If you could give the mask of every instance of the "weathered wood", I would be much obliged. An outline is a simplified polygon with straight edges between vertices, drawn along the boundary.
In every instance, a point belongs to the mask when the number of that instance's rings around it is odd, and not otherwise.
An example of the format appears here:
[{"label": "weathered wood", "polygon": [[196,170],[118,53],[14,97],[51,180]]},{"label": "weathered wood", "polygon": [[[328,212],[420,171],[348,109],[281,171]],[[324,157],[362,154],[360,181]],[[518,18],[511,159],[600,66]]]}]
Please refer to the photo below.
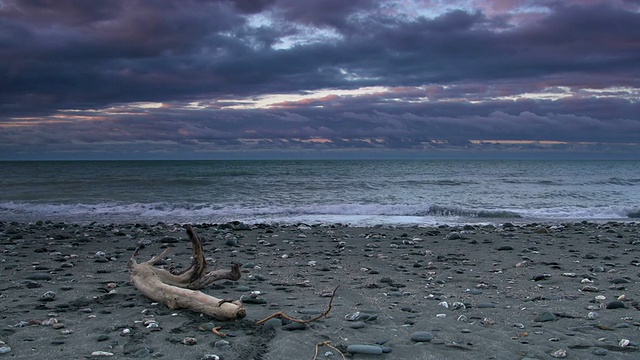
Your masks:
[{"label": "weathered wood", "polygon": [[205,273],[207,265],[203,251],[202,242],[194,229],[189,225],[184,225],[191,240],[194,255],[191,266],[183,272],[175,273],[154,266],[167,255],[168,249],[147,261],[139,264],[135,260],[136,251],[129,262],[130,278],[135,287],[144,295],[154,300],[164,304],[171,309],[185,308],[211,316],[219,320],[233,320],[243,318],[247,313],[239,300],[232,301],[220,299],[203,293],[198,290],[210,285],[214,282],[222,279],[237,280],[241,277],[239,264],[233,264],[230,270],[215,270]]}]

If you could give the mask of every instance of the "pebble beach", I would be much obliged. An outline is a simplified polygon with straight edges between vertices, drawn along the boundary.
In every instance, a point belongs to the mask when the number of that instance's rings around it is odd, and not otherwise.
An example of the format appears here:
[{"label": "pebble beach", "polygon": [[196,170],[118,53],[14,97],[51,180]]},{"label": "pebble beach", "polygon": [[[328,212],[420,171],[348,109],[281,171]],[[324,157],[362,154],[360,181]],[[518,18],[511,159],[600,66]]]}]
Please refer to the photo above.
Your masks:
[{"label": "pebble beach", "polygon": [[[582,222],[551,224],[448,225],[423,227],[321,225],[250,225],[239,222],[220,224],[192,224],[204,242],[204,252],[212,268],[227,268],[234,263],[242,264],[239,281],[221,281],[201,291],[223,299],[242,299],[247,315],[242,319],[223,323],[186,309],[172,310],[143,296],[130,282],[127,264],[138,247],[137,261],[145,261],[169,247],[171,251],[161,266],[183,269],[191,264],[191,243],[181,224],[78,224],[42,221],[32,223],[0,222],[0,266],[3,280],[0,290],[0,308],[2,312],[0,357],[10,359],[90,359],[94,358],[233,359],[476,359],[638,359],[640,355],[640,222]],[[280,311],[296,319],[310,319],[328,310],[328,315],[309,323],[295,323],[279,316],[257,326],[258,321]]]}]

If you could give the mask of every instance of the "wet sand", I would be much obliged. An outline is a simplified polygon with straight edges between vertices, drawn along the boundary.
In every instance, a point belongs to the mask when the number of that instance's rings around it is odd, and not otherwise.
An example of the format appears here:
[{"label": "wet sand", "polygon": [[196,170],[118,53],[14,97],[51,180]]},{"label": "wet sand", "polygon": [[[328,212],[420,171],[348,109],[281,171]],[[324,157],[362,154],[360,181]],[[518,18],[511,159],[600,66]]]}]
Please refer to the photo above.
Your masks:
[{"label": "wet sand", "polygon": [[[46,222],[30,224],[0,222],[0,264],[3,280],[0,291],[2,357],[16,359],[58,358],[62,359],[109,358],[219,359],[313,359],[317,344],[327,342],[334,347],[320,346],[317,359],[349,359],[531,359],[570,358],[637,359],[640,355],[640,223],[507,224],[497,226],[367,227],[290,225],[192,224],[203,239],[205,253],[214,267],[227,268],[233,263],[242,263],[242,279],[217,283],[203,292],[225,299],[245,299],[246,318],[230,322],[218,322],[189,310],[172,310],[141,295],[130,282],[127,264],[137,247],[143,245],[136,259],[144,262],[167,247],[173,248],[165,264],[182,270],[191,263],[192,250],[186,232],[179,224],[142,224],[82,225]],[[314,317],[326,310],[332,292],[339,284],[328,316],[305,325],[276,320],[258,326],[255,322],[279,311],[300,319]],[[227,337],[207,331],[214,323]],[[379,354],[359,354],[359,349]]]}]

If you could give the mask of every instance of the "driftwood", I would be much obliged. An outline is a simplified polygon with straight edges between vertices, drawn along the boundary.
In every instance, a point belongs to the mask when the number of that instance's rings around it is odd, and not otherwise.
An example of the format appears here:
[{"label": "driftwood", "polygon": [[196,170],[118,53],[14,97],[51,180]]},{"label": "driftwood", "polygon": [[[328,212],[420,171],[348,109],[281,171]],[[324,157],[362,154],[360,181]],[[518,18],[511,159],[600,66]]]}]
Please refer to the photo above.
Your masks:
[{"label": "driftwood", "polygon": [[130,278],[136,288],[143,294],[151,299],[164,304],[171,309],[179,309],[184,308],[205,314],[222,321],[239,319],[246,316],[246,311],[239,300],[234,301],[217,298],[203,293],[198,290],[208,286],[221,279],[238,280],[241,276],[239,264],[233,264],[230,270],[214,270],[205,273],[207,266],[203,251],[202,242],[193,228],[189,225],[184,225],[191,240],[193,251],[193,260],[191,266],[183,272],[176,273],[154,266],[167,255],[168,249],[147,261],[139,264],[134,259],[140,249],[136,249],[129,263]]},{"label": "driftwood", "polygon": [[339,284],[333,291],[327,308],[326,310],[317,316],[310,319],[300,319],[294,318],[288,315],[282,311],[277,312],[267,317],[256,322],[257,325],[260,325],[273,318],[282,317],[290,321],[303,324],[312,322],[324,317],[328,315],[328,314],[332,308],[332,303],[335,296],[336,292],[340,286]]}]

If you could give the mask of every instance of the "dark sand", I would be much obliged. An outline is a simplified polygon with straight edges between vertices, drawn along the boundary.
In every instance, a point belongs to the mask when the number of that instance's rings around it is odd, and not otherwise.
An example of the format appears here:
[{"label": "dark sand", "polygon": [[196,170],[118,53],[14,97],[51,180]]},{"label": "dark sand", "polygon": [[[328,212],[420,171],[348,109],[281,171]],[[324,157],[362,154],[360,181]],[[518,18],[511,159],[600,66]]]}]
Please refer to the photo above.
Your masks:
[{"label": "dark sand", "polygon": [[[223,359],[313,359],[316,344],[327,341],[353,359],[550,359],[564,355],[570,359],[640,359],[640,223],[630,223],[441,227],[419,228],[324,226],[238,226],[194,225],[204,241],[205,253],[222,269],[234,262],[243,264],[241,279],[236,282],[224,281],[204,291],[220,298],[238,298],[259,290],[255,303],[245,303],[247,318],[225,323],[212,321],[229,335],[223,339],[198,327],[213,320],[188,310],[171,310],[142,296],[131,284],[126,264],[139,244],[146,244],[136,259],[144,262],[167,246],[174,248],[166,262],[183,268],[191,264],[190,240],[180,225],[78,225],[59,223],[18,224],[0,222],[2,284],[0,288],[2,359],[85,359],[98,350],[112,354],[106,358],[202,359],[214,354]],[[329,316],[302,327],[270,322],[267,328],[254,322],[280,310],[297,318],[313,317],[327,308],[330,294],[339,285]],[[374,355],[346,353],[347,346],[356,344],[383,344],[384,354]],[[342,359],[338,352],[323,345],[317,359]],[[418,342],[411,339],[415,332],[427,332],[432,341]],[[154,320],[160,327],[146,329],[144,321]],[[198,344],[184,345],[182,339],[194,337]]]}]

